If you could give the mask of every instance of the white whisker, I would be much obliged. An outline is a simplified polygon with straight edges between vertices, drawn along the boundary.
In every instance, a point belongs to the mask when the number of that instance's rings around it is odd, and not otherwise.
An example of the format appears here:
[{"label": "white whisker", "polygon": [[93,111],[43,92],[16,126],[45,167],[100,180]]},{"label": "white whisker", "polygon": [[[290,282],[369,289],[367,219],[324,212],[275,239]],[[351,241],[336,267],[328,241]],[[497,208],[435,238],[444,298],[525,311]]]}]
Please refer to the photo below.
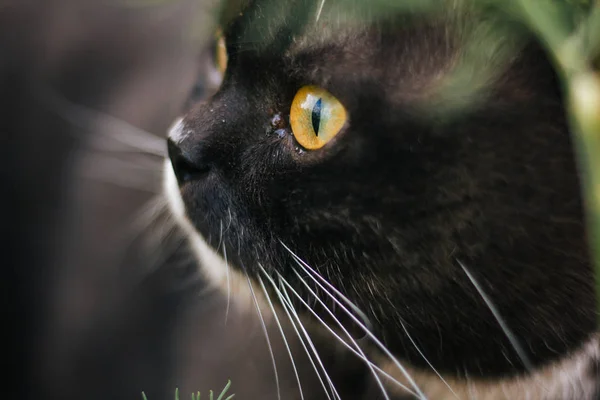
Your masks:
[{"label": "white whisker", "polygon": [[126,189],[135,190],[155,194],[159,192],[160,182],[158,171],[152,171],[148,169],[137,168],[132,170],[128,165],[117,160],[102,164],[96,163],[92,166],[89,163],[93,157],[88,157],[84,159],[88,164],[81,166],[77,173],[83,178]]},{"label": "white whisker", "polygon": [[219,241],[215,251],[218,253],[219,250],[221,246],[223,239],[223,224],[221,219],[220,221],[220,228]]},{"label": "white whisker", "polygon": [[130,224],[128,224],[135,238],[149,227],[158,217],[163,211],[167,210],[168,205],[167,200],[162,194],[154,196],[143,205],[134,215]]},{"label": "white whisker", "polygon": [[[271,300],[262,278],[258,276],[259,285],[260,284],[274,317],[277,325],[280,332],[286,348],[288,352],[293,369],[297,382],[301,400],[304,400],[304,396],[301,384],[299,375],[292,352],[287,341],[285,333],[281,324],[274,306]],[[264,271],[262,266],[259,267]]]},{"label": "white whisker", "polygon": [[430,362],[428,359],[420,349],[409,333],[404,323],[401,320],[399,321],[406,335],[414,347],[423,359],[429,366],[450,391],[454,396],[455,398],[459,399],[458,395],[454,391],[452,388],[442,376]]},{"label": "white whisker", "polygon": [[[349,311],[347,307],[342,304],[339,300],[329,293],[319,281],[322,280],[337,293],[347,302],[352,303],[349,299],[341,296],[341,293],[328,282],[315,270],[302,260],[290,249],[282,242],[280,242],[293,257],[297,263],[319,287],[321,287],[324,292],[333,299],[335,303],[345,311],[351,319],[353,319],[365,332],[373,341],[390,359],[398,368],[411,385],[420,399],[426,399],[426,397],[407,370],[402,365],[392,354],[387,348],[356,316]],[[354,305],[353,309],[359,309]],[[318,281],[315,276],[319,277]]]},{"label": "white whisker", "polygon": [[487,306],[490,310],[519,357],[524,366],[529,370],[532,370],[532,365],[528,357],[519,342],[516,336],[508,326],[502,317],[492,301],[487,295],[481,286],[463,263],[458,259],[456,260],[467,276],[470,281],[484,301]]},{"label": "white whisker", "polygon": [[223,246],[223,256],[225,263],[225,269],[227,289],[227,301],[225,315],[225,324],[227,324],[230,307],[231,293],[230,268],[228,261],[227,255],[226,246],[223,239],[224,232],[223,231],[223,223],[221,219],[220,223],[220,227],[219,242],[215,250],[218,254],[220,247]]},{"label": "white whisker", "polygon": [[[363,326],[367,327],[368,331],[372,329],[372,325],[367,315],[334,286],[324,278],[315,270],[311,267],[299,257],[286,245],[280,240],[280,244],[293,256],[297,263],[301,263],[302,269],[307,269],[309,270],[337,295],[363,320]],[[312,275],[308,271],[307,274]],[[333,306],[335,308],[335,302]]]},{"label": "white whisker", "polygon": [[324,6],[325,0],[321,0],[316,16],[316,22],[318,22],[322,12]]},{"label": "white whisker", "polygon": [[[294,313],[294,317],[295,316],[300,328],[303,332],[311,348],[317,362],[319,364],[324,375],[332,392],[333,396],[339,400],[341,400],[341,398],[335,387],[322,361],[314,344],[310,338],[310,336],[306,330],[298,317],[297,313]],[[286,299],[289,307],[293,308],[292,302],[284,286],[281,286],[282,293]],[[281,276],[279,276],[280,285],[283,281]]]},{"label": "white whisker", "polygon": [[228,224],[225,230],[225,232],[226,234],[229,230],[233,221],[233,218],[231,213],[231,209],[229,208],[226,210],[228,211],[228,215],[229,219]]},{"label": "white whisker", "polygon": [[[54,110],[67,121],[74,125],[99,132],[106,139],[111,139],[121,144],[140,151],[146,154],[156,155],[162,157],[166,157],[166,147],[165,140],[161,138],[134,126],[126,121],[93,109],[72,102],[68,100],[63,96],[49,89],[46,88],[42,94],[49,104],[53,106]],[[106,144],[97,140],[92,144],[99,145]],[[101,150],[109,150],[107,147]]]},{"label": "white whisker", "polygon": [[[123,231],[115,232],[115,237],[105,239],[112,242],[111,247],[117,247],[121,264],[126,259],[132,248],[146,252],[148,262],[143,264],[145,268],[136,272],[142,274],[137,278],[142,279],[162,264],[175,248],[174,246],[179,246],[184,240],[183,236],[179,237],[168,246],[164,246],[167,239],[174,234],[178,233],[176,222],[168,211],[166,199],[160,195],[156,195],[146,202],[131,218],[123,222]],[[138,240],[141,247],[133,246]]]},{"label": "white whisker", "polygon": [[[294,268],[294,271],[298,278],[310,292],[319,304],[321,304],[323,307],[347,336],[354,346],[356,350],[355,350],[344,340],[332,330],[302,298],[290,285],[289,288],[297,297],[326,328],[343,344],[361,359],[366,362],[367,366],[373,375],[384,396],[384,398],[389,400],[389,397],[382,383],[374,369],[372,364],[368,359],[366,355],[349,332],[338,319],[333,312],[331,312],[324,302],[319,297],[306,281],[302,278],[298,272]],[[411,391],[402,385],[403,389],[407,390],[413,394],[415,393]]]},{"label": "white whisker", "polygon": [[231,294],[231,288],[230,271],[230,267],[228,263],[226,247],[224,243],[223,244],[223,253],[225,264],[226,275],[227,287],[227,299],[225,317],[225,324],[227,324],[228,316],[230,308]]},{"label": "white whisker", "polygon": [[277,391],[277,396],[278,400],[281,400],[280,388],[277,367],[274,355],[273,350],[269,337],[267,328],[255,294],[252,285],[250,278],[246,272],[246,277],[255,306],[258,314],[267,343],[272,362],[275,380]]},{"label": "white whisker", "polygon": [[328,399],[331,400],[331,396],[330,396],[328,391],[315,362],[301,334],[296,325],[296,323],[292,315],[296,318],[298,317],[295,311],[291,305],[287,303],[276,284],[270,276],[265,272],[265,275],[271,284],[294,330],[307,356]]},{"label": "white whisker", "polygon": [[[313,309],[308,306],[303,299],[299,298],[299,299],[308,309],[311,313],[332,335],[350,351],[392,382],[402,389],[413,395],[418,395],[413,391],[404,385],[371,361],[365,356],[360,353],[356,349],[351,346],[330,327],[326,323]],[[357,343],[353,340],[355,346],[359,347]],[[336,318],[336,322],[340,323]],[[342,325],[342,329],[346,331]]]}]

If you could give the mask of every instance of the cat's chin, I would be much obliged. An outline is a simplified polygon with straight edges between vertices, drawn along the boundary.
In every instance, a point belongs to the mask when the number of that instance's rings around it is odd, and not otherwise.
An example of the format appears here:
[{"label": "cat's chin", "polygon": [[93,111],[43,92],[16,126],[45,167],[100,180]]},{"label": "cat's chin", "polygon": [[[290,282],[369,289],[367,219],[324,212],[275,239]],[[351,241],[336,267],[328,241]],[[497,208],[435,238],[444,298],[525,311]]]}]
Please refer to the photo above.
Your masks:
[{"label": "cat's chin", "polygon": [[[214,250],[194,227],[186,216],[185,207],[171,162],[167,159],[164,165],[164,171],[163,190],[168,202],[169,208],[177,223],[187,238],[191,249],[198,260],[198,267],[204,276],[208,286],[219,291],[230,299],[232,308],[242,312],[255,311],[255,297],[264,317],[270,318],[270,310],[267,302],[256,287],[239,269],[234,267]],[[254,288],[254,295],[249,287],[251,283]]]}]

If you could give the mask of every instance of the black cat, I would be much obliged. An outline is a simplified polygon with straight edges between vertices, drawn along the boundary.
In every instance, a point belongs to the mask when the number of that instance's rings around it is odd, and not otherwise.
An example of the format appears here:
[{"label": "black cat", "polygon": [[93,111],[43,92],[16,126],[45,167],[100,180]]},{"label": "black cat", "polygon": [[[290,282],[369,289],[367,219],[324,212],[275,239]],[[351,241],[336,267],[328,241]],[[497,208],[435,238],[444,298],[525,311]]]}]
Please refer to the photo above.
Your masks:
[{"label": "black cat", "polygon": [[[559,82],[547,55],[529,32],[507,16],[463,4],[424,14],[418,9],[367,15],[357,2],[321,1],[250,2],[224,29],[228,59],[224,81],[215,96],[193,108],[170,134],[166,184],[172,207],[196,249],[204,271],[216,285],[254,313],[254,301],[273,324],[268,301],[278,303],[280,317],[299,311],[312,333],[324,338],[328,330],[319,317],[345,340],[350,351],[375,362],[364,366],[363,374],[389,396],[410,394],[430,398],[488,398],[582,399],[594,397],[597,352],[595,296],[577,173]],[[352,340],[363,336],[360,347]]]}]

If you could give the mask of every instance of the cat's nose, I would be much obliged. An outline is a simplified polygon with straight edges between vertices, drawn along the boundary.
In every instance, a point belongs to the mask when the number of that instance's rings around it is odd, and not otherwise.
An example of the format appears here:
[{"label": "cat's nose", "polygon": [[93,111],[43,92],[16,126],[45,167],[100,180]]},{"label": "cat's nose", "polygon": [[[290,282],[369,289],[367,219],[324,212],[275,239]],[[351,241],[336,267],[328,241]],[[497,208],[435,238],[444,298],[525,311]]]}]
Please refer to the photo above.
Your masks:
[{"label": "cat's nose", "polygon": [[201,155],[202,152],[194,151],[190,149],[186,149],[185,143],[181,144],[177,144],[171,139],[167,139],[168,149],[168,154],[171,161],[174,172],[180,185],[189,181],[201,179],[210,171],[210,166]]}]

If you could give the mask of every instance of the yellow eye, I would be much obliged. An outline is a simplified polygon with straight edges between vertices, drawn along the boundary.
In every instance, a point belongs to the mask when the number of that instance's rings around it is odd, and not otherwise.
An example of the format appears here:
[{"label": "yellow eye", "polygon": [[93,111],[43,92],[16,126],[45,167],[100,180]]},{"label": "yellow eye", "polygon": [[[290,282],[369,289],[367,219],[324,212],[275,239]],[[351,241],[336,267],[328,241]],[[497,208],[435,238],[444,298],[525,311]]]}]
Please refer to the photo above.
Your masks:
[{"label": "yellow eye", "polygon": [[296,94],[292,103],[290,114],[290,123],[295,138],[301,146],[309,150],[316,150],[322,147],[337,135],[344,125],[347,119],[347,114],[344,107],[332,94],[321,88],[314,86],[303,86]]},{"label": "yellow eye", "polygon": [[226,68],[227,68],[228,58],[226,46],[225,39],[224,35],[220,29],[216,32],[216,47],[215,56],[216,66],[221,75],[224,75]]}]

